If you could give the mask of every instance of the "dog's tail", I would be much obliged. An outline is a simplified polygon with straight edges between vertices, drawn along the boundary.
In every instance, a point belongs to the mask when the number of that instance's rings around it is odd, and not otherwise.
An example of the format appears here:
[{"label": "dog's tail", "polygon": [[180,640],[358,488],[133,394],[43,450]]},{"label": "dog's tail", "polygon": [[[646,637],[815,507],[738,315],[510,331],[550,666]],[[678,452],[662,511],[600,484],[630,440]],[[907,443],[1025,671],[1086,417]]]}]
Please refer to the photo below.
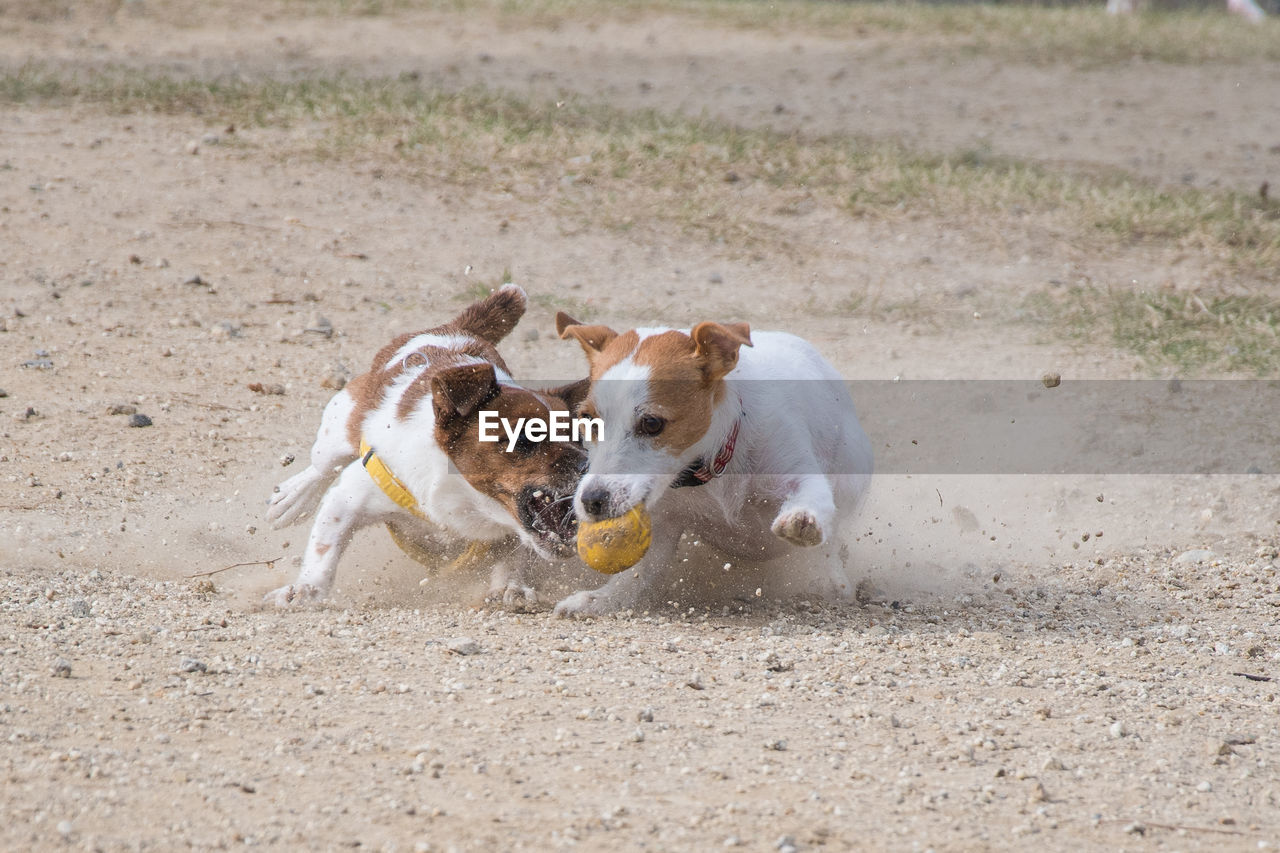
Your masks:
[{"label": "dog's tail", "polygon": [[507,282],[487,298],[466,308],[452,323],[460,332],[474,336],[496,345],[512,331],[526,310],[527,298],[523,288]]}]

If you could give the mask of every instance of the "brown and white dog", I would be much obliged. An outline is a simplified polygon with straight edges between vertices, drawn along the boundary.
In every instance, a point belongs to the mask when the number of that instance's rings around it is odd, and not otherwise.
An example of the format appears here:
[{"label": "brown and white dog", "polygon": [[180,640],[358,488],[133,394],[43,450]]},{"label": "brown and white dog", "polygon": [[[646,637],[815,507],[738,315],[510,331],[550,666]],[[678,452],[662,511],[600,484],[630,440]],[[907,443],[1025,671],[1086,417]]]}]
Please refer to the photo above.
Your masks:
[{"label": "brown and white dog", "polygon": [[727,553],[772,570],[786,570],[798,550],[828,546],[829,592],[848,595],[850,590],[836,538],[839,525],[857,509],[869,484],[873,464],[870,444],[859,423],[846,383],[812,346],[796,336],[779,332],[751,332],[746,324],[699,323],[690,330],[645,327],[620,334],[605,326],[584,326],[562,312],[556,316],[559,336],[578,340],[588,358],[592,385],[579,413],[603,420],[603,438],[588,444],[589,465],[575,496],[579,521],[616,518],[642,503],[652,518],[652,543],[639,564],[614,576],[600,589],[578,591],[555,606],[561,616],[596,615],[635,606],[676,568],[676,548],[685,530]]},{"label": "brown and white dog", "polygon": [[470,306],[450,323],[422,332],[401,335],[378,352],[369,371],[355,378],[326,405],[307,468],[278,486],[269,502],[268,517],[275,527],[287,526],[315,508],[315,519],[297,579],[265,596],[265,601],[281,606],[324,597],[330,591],[341,554],[356,530],[372,523],[387,522],[398,536],[411,541],[458,540],[495,543],[515,536],[523,547],[494,567],[489,594],[510,603],[535,598],[525,573],[535,561],[568,555],[576,533],[571,498],[585,464],[585,452],[573,443],[513,441],[509,448],[501,442],[480,440],[479,413],[490,410],[514,423],[521,417],[547,419],[551,411],[569,411],[586,391],[586,381],[546,391],[533,391],[514,384],[495,346],[512,330],[525,311],[526,295],[509,283],[484,300]]}]

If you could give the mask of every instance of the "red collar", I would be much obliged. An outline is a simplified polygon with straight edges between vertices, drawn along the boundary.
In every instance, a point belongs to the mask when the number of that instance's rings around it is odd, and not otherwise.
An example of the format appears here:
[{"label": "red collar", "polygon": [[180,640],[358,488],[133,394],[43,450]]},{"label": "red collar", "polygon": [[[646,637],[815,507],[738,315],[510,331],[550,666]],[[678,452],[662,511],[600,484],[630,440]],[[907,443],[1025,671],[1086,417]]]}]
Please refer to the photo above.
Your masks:
[{"label": "red collar", "polygon": [[683,469],[671,484],[671,488],[691,487],[704,485],[722,474],[733,457],[742,419],[741,415],[735,421],[728,435],[710,463],[703,456],[696,460],[689,466]]}]

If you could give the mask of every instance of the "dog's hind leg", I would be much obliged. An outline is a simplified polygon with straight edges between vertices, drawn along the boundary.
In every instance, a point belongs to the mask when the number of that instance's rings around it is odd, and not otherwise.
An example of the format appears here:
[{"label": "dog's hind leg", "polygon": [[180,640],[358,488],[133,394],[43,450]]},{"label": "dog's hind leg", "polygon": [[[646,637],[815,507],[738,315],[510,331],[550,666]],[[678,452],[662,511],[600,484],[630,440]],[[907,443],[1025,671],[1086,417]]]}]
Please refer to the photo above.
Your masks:
[{"label": "dog's hind leg", "polygon": [[348,435],[348,422],[355,405],[352,395],[345,390],[335,395],[326,406],[316,438],[310,453],[310,463],[307,468],[277,486],[268,502],[267,518],[276,529],[290,525],[315,508],[321,496],[337,474],[358,455],[358,448],[352,445]]},{"label": "dog's hind leg", "polygon": [[263,599],[268,603],[283,607],[324,598],[332,586],[340,558],[355,532],[364,526],[389,519],[403,510],[387,497],[357,461],[345,468],[335,484],[328,491],[319,505],[303,557],[302,568],[293,583],[270,592]]}]

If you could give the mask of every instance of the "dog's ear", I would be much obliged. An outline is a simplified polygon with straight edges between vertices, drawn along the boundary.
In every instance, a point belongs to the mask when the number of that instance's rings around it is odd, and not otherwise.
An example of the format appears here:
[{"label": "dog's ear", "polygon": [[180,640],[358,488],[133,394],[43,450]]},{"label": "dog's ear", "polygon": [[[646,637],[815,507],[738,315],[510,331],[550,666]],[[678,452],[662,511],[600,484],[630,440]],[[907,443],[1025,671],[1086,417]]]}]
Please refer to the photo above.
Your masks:
[{"label": "dog's ear", "polygon": [[543,393],[563,400],[567,406],[569,411],[576,413],[580,405],[589,393],[591,384],[590,377],[560,386],[544,389]]},{"label": "dog's ear", "polygon": [[618,337],[618,333],[606,326],[600,325],[583,325],[561,310],[556,316],[556,327],[558,335],[562,339],[574,338],[579,342],[588,358],[589,362],[612,341]]},{"label": "dog's ear", "polygon": [[437,425],[446,428],[469,416],[499,392],[494,366],[489,363],[476,363],[445,369],[431,378],[431,385],[433,406]]},{"label": "dog's ear", "polygon": [[749,324],[745,323],[722,324],[714,322],[702,322],[693,327],[691,335],[695,345],[695,354],[701,362],[704,375],[707,381],[711,382],[721,378],[732,370],[737,363],[739,348],[743,346],[752,346]]}]

